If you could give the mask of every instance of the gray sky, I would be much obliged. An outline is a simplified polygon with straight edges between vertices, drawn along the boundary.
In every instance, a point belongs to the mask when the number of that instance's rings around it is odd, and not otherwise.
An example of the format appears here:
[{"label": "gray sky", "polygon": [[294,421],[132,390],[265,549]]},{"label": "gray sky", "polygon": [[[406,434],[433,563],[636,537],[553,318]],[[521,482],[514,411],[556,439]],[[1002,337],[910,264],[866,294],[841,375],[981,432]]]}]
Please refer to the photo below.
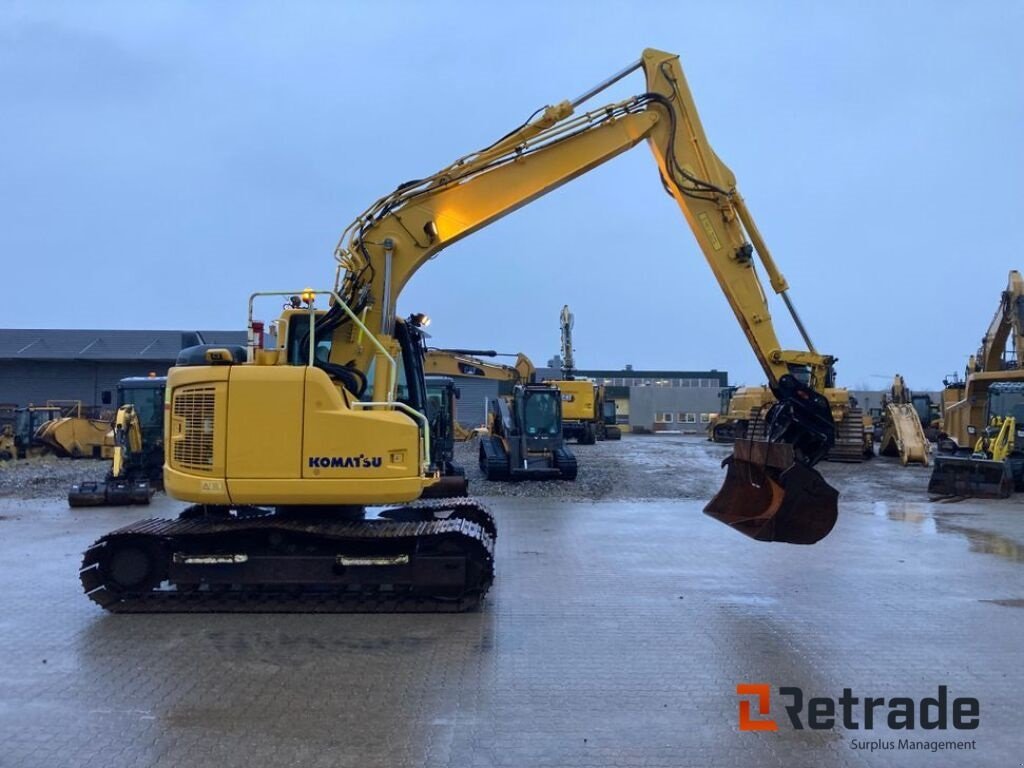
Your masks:
[{"label": "gray sky", "polygon": [[[633,60],[648,46],[679,53],[710,139],[735,174],[818,348],[839,357],[840,384],[878,387],[899,370],[915,388],[937,387],[943,375],[962,369],[992,317],[1009,268],[1024,268],[1014,233],[1024,203],[1024,81],[1020,53],[1024,3],[549,2],[536,3],[4,3],[0,13],[0,247],[4,265],[3,325],[13,327],[242,328],[250,291],[328,284],[333,276],[332,248],[343,227],[376,197],[504,134],[537,108],[577,94]],[[577,364],[583,367],[717,368],[748,384],[764,378],[675,204],[662,191],[652,157],[643,145],[449,249],[417,274],[403,295],[399,310],[429,312],[436,344],[522,350],[540,364],[558,350],[558,311],[568,302],[576,314]],[[773,311],[785,344],[798,341],[777,301]],[[610,99],[643,91],[639,74],[605,95]]]}]

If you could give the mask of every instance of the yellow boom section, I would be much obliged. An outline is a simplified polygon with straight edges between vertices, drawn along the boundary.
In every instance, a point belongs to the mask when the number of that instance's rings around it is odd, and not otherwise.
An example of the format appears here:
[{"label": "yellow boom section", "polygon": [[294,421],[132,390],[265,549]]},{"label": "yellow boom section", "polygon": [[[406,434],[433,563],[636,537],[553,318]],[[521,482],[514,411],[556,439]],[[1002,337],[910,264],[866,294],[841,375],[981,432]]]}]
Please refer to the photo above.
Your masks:
[{"label": "yellow boom section", "polygon": [[[648,48],[639,62],[573,101],[554,105],[490,146],[462,158],[431,176],[408,182],[367,209],[343,232],[336,254],[339,264],[338,293],[366,319],[368,327],[389,337],[399,294],[416,270],[445,247],[646,140],[654,153],[666,189],[676,200],[771,383],[775,383],[795,365],[810,369],[810,386],[819,391],[830,383],[834,358],[816,353],[786,294],[787,287],[736,188],[735,177],[709,146],[677,56]],[[755,253],[775,290],[783,296],[807,345],[807,350],[782,350],[754,264]],[[339,323],[333,332],[331,362],[368,370],[376,355],[351,323]],[[638,68],[646,72],[647,91],[639,96],[576,115],[573,109],[612,83]],[[384,393],[376,391],[387,377],[376,375],[374,399],[381,399]],[[388,362],[377,354],[377,371]]]}]

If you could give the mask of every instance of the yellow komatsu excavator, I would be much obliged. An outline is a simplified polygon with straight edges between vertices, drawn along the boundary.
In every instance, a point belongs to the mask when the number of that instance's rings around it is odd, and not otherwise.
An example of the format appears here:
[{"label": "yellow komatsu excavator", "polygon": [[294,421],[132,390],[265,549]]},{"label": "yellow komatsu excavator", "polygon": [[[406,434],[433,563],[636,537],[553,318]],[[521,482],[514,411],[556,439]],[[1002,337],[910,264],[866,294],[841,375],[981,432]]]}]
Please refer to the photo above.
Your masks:
[{"label": "yellow komatsu excavator", "polygon": [[[787,286],[736,187],[736,179],[707,141],[677,56],[648,48],[640,60],[573,100],[549,106],[496,141],[431,174],[403,184],[371,205],[341,235],[335,286],[321,291],[266,291],[249,301],[249,343],[244,349],[203,345],[183,351],[168,376],[164,479],[168,495],[193,504],[176,520],[148,520],[103,536],[84,554],[81,580],[89,597],[109,611],[464,610],[477,606],[493,581],[494,521],[483,507],[470,500],[417,502],[424,489],[439,481],[430,464],[430,432],[424,413],[422,339],[416,317],[397,317],[397,298],[414,273],[449,245],[645,141],[652,150],[664,189],[676,200],[777,397],[764,442],[740,441],[727,461],[726,482],[704,512],[757,540],[810,544],[827,535],[836,521],[838,495],[813,468],[835,441],[835,427],[823,389],[833,386],[833,357],[815,350],[787,295]],[[782,349],[755,266],[758,261],[788,308],[807,349]],[[252,315],[256,297],[295,295],[277,321],[277,347],[263,347],[263,326]],[[646,75],[645,89],[638,96],[577,113],[596,94],[638,69]]]},{"label": "yellow komatsu excavator", "polygon": [[[952,383],[943,393],[942,431],[939,441],[939,451],[947,455],[937,455],[928,489],[931,494],[939,496],[964,496],[1006,498],[1017,487],[1024,487],[1024,457],[1016,450],[1001,458],[992,458],[987,452],[976,450],[979,439],[992,430],[991,396],[999,387],[1024,385],[1024,324],[1024,278],[1018,270],[1010,270],[1007,287],[1001,294],[998,307],[977,351],[968,361],[965,381]],[[1017,413],[1017,422],[1024,414]]]}]

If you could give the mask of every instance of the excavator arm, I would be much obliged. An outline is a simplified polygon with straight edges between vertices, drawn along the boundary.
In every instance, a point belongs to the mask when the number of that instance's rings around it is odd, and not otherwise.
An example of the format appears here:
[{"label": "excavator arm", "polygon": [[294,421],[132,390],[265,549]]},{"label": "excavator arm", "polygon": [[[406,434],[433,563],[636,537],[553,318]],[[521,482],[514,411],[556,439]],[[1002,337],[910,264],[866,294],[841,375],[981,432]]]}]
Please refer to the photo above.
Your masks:
[{"label": "excavator arm", "polygon": [[[398,346],[393,337],[398,296],[412,275],[444,248],[645,141],[654,154],[664,188],[675,199],[765,373],[778,402],[767,416],[766,445],[737,444],[724,487],[704,511],[756,539],[810,543],[826,535],[836,520],[837,495],[812,468],[835,442],[835,426],[823,389],[833,386],[835,358],[816,351],[788,295],[788,284],[778,268],[738,190],[735,177],[709,145],[677,56],[648,48],[638,62],[574,99],[550,106],[487,147],[463,157],[434,174],[404,183],[369,207],[343,232],[336,250],[338,269],[335,293],[342,299],[317,321],[315,340],[331,339],[328,372],[359,397],[373,370],[373,401],[386,402],[392,398],[390,365]],[[755,265],[759,261],[773,290],[782,297],[807,349],[782,349]],[[647,89],[640,95],[578,114],[576,109],[627,74],[643,69]],[[388,350],[370,345],[354,318],[392,344]]]},{"label": "excavator arm", "polygon": [[535,368],[529,358],[524,353],[517,353],[515,365],[508,365],[481,360],[480,356],[498,357],[498,353],[492,350],[473,350],[428,348],[424,360],[424,370],[426,374],[453,376],[467,376],[514,383],[531,383],[535,374]]},{"label": "excavator arm", "polygon": [[[831,383],[833,358],[817,353],[796,313],[792,313],[808,349],[784,350],[779,342],[755,266],[755,255],[765,270],[772,287],[792,310],[786,280],[778,269],[736,187],[735,177],[709,146],[677,56],[649,49],[636,64],[575,100],[545,108],[541,114],[488,147],[460,159],[429,177],[405,183],[370,207],[344,231],[337,250],[340,296],[385,337],[391,334],[398,295],[414,273],[442,249],[646,140],[654,153],[665,189],[675,198],[773,387],[795,367],[808,371],[810,388],[819,391]],[[648,90],[639,96],[576,115],[574,109],[629,72],[643,68]],[[325,325],[339,319],[348,332],[335,337],[330,360],[366,371],[375,352],[338,312]],[[384,386],[385,377],[376,377],[377,386]],[[385,391],[374,392],[375,399],[383,399]]]}]

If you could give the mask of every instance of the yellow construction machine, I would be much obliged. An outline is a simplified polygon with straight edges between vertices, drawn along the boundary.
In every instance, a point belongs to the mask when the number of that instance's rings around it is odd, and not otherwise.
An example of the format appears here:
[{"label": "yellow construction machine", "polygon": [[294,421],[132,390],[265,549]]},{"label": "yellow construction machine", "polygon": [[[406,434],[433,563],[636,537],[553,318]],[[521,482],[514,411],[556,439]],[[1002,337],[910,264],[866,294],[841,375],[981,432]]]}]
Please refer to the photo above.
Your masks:
[{"label": "yellow construction machine", "polygon": [[104,446],[111,460],[111,467],[103,481],[82,481],[73,485],[68,495],[69,507],[115,506],[148,504],[154,492],[163,488],[163,416],[166,387],[166,377],[151,376],[145,377],[126,377],[117,384],[117,409]]},{"label": "yellow construction machine", "polygon": [[[448,349],[428,348],[424,361],[425,374],[429,376],[448,376],[457,379],[461,377],[475,379],[477,378],[499,382],[501,394],[510,395],[514,385],[532,383],[536,375],[536,369],[529,357],[523,353],[501,354],[493,350]],[[488,433],[488,427],[485,423],[473,428],[465,428],[456,419],[453,424],[453,433],[456,440],[464,442]],[[515,357],[515,362],[510,365],[482,360],[481,357]]]},{"label": "yellow construction machine", "polygon": [[565,444],[562,410],[563,396],[559,389],[550,383],[515,384],[510,394],[492,398],[488,410],[488,434],[481,435],[478,456],[480,470],[488,480],[575,480],[577,476],[577,460]]},{"label": "yellow construction machine", "polygon": [[919,463],[927,467],[930,463],[931,444],[928,440],[918,411],[915,407],[914,396],[900,374],[896,374],[888,395],[884,398],[882,433],[879,450],[880,455],[898,457],[904,467],[909,463]]},{"label": "yellow construction machine", "polygon": [[[715,442],[730,443],[738,439],[764,439],[767,422],[767,414],[777,401],[769,385],[724,388],[720,394],[721,402],[720,413],[712,417],[707,430],[710,439]],[[830,387],[822,391],[828,401],[836,430],[835,443],[824,458],[829,461],[855,463],[861,462],[873,455],[873,424],[870,416],[859,406],[846,389]]]},{"label": "yellow construction machine", "polygon": [[[764,442],[737,441],[722,488],[704,512],[757,540],[811,544],[828,534],[837,519],[837,494],[813,468],[835,442],[835,424],[823,389],[834,386],[833,357],[816,351],[787,294],[788,286],[761,237],[730,172],[710,147],[676,55],[648,49],[638,61],[575,99],[544,108],[501,138],[437,171],[401,185],[372,204],[342,233],[335,285],[324,290],[268,291],[253,295],[250,304],[246,347],[200,345],[183,351],[168,376],[164,486],[170,496],[193,504],[176,520],[146,520],[104,536],[84,554],[80,580],[91,599],[110,611],[280,611],[465,610],[477,607],[493,580],[494,521],[483,507],[468,499],[416,501],[439,477],[432,469],[423,380],[422,338],[415,315],[403,320],[396,311],[398,297],[411,276],[447,246],[645,141],[654,154],[662,186],[677,202],[776,395]],[[780,345],[755,263],[760,265],[789,310],[807,349],[787,350]],[[638,69],[647,79],[640,95],[577,113],[593,96]],[[277,321],[277,347],[267,348],[252,305],[263,296],[292,296]]]},{"label": "yellow construction machine", "polygon": [[492,350],[476,350],[428,348],[424,361],[424,370],[427,375],[480,378],[509,383],[531,383],[536,375],[536,369],[529,357],[520,352],[515,354],[515,362],[511,365],[485,361],[480,357],[511,357],[511,354],[502,354]]},{"label": "yellow construction machine", "polygon": [[[621,431],[615,426],[614,403],[606,398],[604,387],[589,380],[576,377],[572,336],[574,325],[574,316],[568,305],[564,305],[560,314],[561,348],[561,379],[548,381],[561,392],[563,433],[566,440],[573,439],[579,444],[588,445],[600,440],[621,440]],[[610,403],[611,411],[607,408]]]},{"label": "yellow construction machine", "polygon": [[[495,357],[499,354],[491,350],[442,349],[427,349],[424,364],[428,375],[442,374],[454,377],[481,378],[499,382],[502,386],[499,396],[488,400],[487,423],[477,430],[461,430],[466,438],[479,437],[479,466],[487,480],[519,480],[576,479],[576,459],[564,445],[562,403],[556,408],[550,407],[551,398],[559,398],[559,390],[551,383],[535,383],[536,369],[525,354],[517,353],[515,365],[486,362],[480,356]],[[459,429],[454,429],[455,436],[459,437]]]},{"label": "yellow construction machine", "polygon": [[59,405],[30,405],[15,409],[13,425],[7,430],[8,438],[4,440],[4,445],[13,446],[13,457],[21,459],[41,456],[53,453],[53,447],[39,437],[45,433],[50,423],[62,418],[63,410]]},{"label": "yellow construction machine", "polygon": [[[929,493],[940,496],[1006,498],[1015,488],[1024,487],[1024,459],[1019,450],[1010,450],[1002,459],[989,456],[987,451],[978,451],[978,441],[993,429],[992,395],[1003,387],[1020,388],[1024,380],[1024,308],[1024,279],[1018,271],[1009,271],[1007,288],[1001,293],[998,307],[978,350],[969,360],[965,381],[948,381],[943,394],[942,430],[939,441],[939,450],[928,488]],[[1019,406],[1013,415],[1019,422],[1024,415]]]},{"label": "yellow construction machine", "polygon": [[47,406],[60,408],[62,415],[41,425],[36,432],[35,439],[40,443],[47,446],[55,454],[62,457],[79,458],[100,458],[103,454],[104,445],[111,427],[109,418],[93,418],[102,415],[84,408],[81,401],[65,401],[47,400]]}]

